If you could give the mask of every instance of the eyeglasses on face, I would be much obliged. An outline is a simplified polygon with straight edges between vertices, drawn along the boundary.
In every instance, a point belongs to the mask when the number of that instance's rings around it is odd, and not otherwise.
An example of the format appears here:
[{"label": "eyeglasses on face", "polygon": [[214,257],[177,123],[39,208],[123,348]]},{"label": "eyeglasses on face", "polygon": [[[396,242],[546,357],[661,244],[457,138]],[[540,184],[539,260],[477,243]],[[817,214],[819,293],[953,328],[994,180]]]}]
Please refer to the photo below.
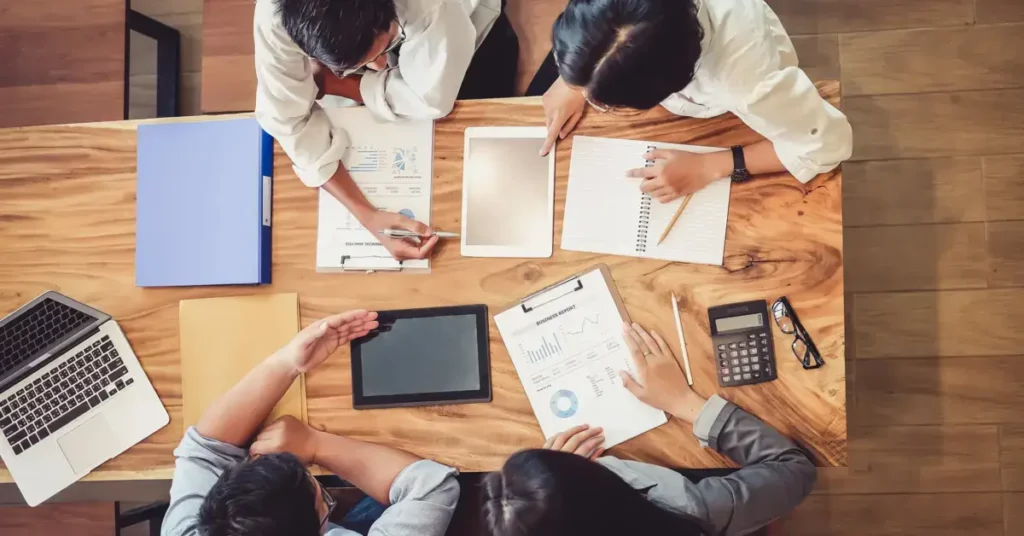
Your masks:
[{"label": "eyeglasses on face", "polygon": [[337,503],[333,496],[328,491],[319,480],[313,477],[319,487],[321,493],[321,497],[327,507],[327,511],[320,521],[320,526],[321,528],[327,523],[336,507]]},{"label": "eyeglasses on face", "polygon": [[406,39],[406,35],[404,31],[404,27],[397,23],[399,28],[399,32],[391,40],[382,52],[370,60],[354,67],[342,69],[330,69],[337,77],[342,78],[355,74],[366,68],[366,66],[376,61],[381,57],[386,55],[392,52],[400,46]]},{"label": "eyeglasses on face", "polygon": [[783,333],[794,336],[794,340],[791,346],[794,355],[801,363],[804,369],[815,369],[824,365],[825,363],[811,338],[800,322],[788,299],[784,296],[773,302],[772,311],[776,324]]},{"label": "eyeglasses on face", "polygon": [[647,110],[644,110],[627,107],[605,105],[594,101],[586,90],[581,90],[588,104],[601,113],[607,113],[618,116],[627,117],[640,115]]}]

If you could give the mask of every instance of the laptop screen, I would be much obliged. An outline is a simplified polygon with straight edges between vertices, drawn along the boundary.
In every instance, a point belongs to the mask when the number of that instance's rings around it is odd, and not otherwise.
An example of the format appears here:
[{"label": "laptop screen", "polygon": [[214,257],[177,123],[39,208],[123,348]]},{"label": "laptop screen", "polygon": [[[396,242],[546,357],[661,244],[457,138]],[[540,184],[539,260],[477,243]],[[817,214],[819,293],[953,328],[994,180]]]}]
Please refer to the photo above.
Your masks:
[{"label": "laptop screen", "polygon": [[0,327],[0,383],[27,363],[49,351],[86,326],[95,322],[99,319],[47,296],[28,308],[19,311]]}]

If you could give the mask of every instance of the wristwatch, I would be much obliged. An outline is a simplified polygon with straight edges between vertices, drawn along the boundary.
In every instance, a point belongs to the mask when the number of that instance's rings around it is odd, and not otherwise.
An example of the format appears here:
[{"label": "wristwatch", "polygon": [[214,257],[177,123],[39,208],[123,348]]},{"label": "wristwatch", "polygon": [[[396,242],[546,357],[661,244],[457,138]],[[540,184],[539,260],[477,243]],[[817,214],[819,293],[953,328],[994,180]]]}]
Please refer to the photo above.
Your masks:
[{"label": "wristwatch", "polygon": [[742,145],[731,146],[733,158],[734,168],[730,176],[731,180],[735,183],[741,183],[752,179],[746,167]]}]

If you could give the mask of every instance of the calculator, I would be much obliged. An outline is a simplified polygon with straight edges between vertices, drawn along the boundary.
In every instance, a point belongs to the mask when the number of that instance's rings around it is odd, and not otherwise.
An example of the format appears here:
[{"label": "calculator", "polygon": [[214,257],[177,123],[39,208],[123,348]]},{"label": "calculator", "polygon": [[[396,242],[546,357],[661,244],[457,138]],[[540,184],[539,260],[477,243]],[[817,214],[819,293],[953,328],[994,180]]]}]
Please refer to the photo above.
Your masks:
[{"label": "calculator", "polygon": [[755,384],[773,380],[777,378],[776,364],[767,301],[761,300],[711,307],[708,312],[718,379],[721,386],[729,387]]}]

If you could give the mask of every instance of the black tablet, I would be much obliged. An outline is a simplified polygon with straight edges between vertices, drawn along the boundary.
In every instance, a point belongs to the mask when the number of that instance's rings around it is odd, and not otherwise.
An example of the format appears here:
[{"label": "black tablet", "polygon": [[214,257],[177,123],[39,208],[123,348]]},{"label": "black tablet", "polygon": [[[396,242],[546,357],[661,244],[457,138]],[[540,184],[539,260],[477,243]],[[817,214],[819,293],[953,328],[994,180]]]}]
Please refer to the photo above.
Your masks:
[{"label": "black tablet", "polygon": [[462,306],[384,311],[378,313],[380,327],[364,337],[351,341],[353,406],[357,409],[480,402],[489,402],[492,397],[490,376],[487,309],[485,305]]}]

